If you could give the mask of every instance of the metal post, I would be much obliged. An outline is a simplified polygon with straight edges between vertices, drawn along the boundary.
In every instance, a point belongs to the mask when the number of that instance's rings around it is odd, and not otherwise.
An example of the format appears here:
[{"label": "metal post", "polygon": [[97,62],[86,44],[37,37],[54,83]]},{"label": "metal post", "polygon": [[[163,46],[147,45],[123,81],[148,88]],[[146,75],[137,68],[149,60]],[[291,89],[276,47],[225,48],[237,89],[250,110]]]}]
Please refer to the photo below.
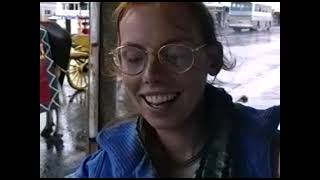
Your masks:
[{"label": "metal post", "polygon": [[[89,98],[89,139],[94,139],[96,136],[98,132],[99,99],[99,54],[100,40],[99,36],[100,24],[100,2],[91,2],[90,5],[90,41],[91,45],[89,67],[90,67],[89,76],[89,87],[88,92]],[[90,140],[89,145],[89,153],[93,153],[96,149],[96,145],[92,142]]]},{"label": "metal post", "polygon": [[71,33],[71,20],[67,18],[65,19],[66,27],[67,32]]}]

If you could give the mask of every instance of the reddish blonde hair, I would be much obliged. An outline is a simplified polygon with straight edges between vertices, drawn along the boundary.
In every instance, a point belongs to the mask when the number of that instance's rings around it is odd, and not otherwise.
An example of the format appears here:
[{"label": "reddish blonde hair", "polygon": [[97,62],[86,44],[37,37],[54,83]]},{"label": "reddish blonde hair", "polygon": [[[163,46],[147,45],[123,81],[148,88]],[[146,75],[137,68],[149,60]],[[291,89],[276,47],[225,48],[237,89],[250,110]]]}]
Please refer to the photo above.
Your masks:
[{"label": "reddish blonde hair", "polygon": [[[216,37],[216,33],[214,20],[211,14],[204,4],[200,2],[186,2],[182,4],[185,5],[190,9],[190,13],[195,17],[196,21],[199,25],[200,30],[202,38],[204,41],[204,43],[217,46],[218,56],[217,60],[222,62],[222,69],[226,70],[230,70],[234,68],[236,62],[231,62],[226,59],[223,55],[223,47]],[[117,37],[117,46],[120,42],[120,31],[119,26],[122,19],[130,9],[141,5],[145,5],[154,4],[155,6],[159,6],[163,3],[174,3],[172,2],[121,2],[115,10],[113,14],[114,26]],[[114,64],[110,69],[112,74],[116,75],[118,71]],[[178,2],[181,3],[183,2]]]}]

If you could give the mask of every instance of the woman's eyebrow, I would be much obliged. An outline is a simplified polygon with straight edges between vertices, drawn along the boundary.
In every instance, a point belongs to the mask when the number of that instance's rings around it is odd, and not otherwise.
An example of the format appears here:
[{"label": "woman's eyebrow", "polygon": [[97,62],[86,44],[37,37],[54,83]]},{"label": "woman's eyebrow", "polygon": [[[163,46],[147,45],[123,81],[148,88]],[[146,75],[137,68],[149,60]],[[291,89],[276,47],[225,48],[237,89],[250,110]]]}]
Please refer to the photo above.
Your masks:
[{"label": "woman's eyebrow", "polygon": [[146,49],[144,46],[138,43],[130,42],[126,42],[120,45],[123,46],[124,45],[129,46],[133,46],[139,48]]},{"label": "woman's eyebrow", "polygon": [[162,46],[168,44],[183,43],[191,44],[193,43],[193,39],[192,38],[184,37],[176,37],[178,38],[174,38],[167,41],[162,44]]},{"label": "woman's eyebrow", "polygon": [[[171,39],[170,39],[167,41],[161,44],[160,47],[161,47],[168,44],[173,44],[178,43],[176,44],[181,43],[191,45],[193,44],[193,40],[192,38],[184,37],[179,37]],[[145,50],[149,48],[150,47],[145,47],[142,45],[138,43],[134,42],[124,42],[121,46],[125,45],[130,46],[132,46],[143,49]]]}]

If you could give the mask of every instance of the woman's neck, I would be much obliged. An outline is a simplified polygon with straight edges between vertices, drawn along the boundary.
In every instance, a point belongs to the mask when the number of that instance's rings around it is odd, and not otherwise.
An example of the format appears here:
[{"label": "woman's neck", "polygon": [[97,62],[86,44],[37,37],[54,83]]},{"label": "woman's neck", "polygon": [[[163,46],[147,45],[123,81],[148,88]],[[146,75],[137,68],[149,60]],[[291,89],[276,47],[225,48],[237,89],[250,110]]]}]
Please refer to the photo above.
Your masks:
[{"label": "woman's neck", "polygon": [[197,108],[191,115],[180,127],[172,129],[155,129],[156,134],[154,134],[153,138],[153,142],[157,145],[161,144],[163,149],[162,153],[164,152],[172,160],[178,162],[183,162],[191,158],[197,154],[201,150],[205,143],[208,137],[208,132],[205,119],[205,108],[203,100]]}]

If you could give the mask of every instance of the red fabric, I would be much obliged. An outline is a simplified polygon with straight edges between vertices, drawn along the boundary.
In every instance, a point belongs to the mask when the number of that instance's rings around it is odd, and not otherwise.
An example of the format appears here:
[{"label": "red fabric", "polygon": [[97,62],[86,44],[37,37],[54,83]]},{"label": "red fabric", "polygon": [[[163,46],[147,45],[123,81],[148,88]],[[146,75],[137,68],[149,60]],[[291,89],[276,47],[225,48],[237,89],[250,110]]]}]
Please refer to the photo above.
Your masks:
[{"label": "red fabric", "polygon": [[48,76],[47,74],[45,60],[42,60],[40,63],[40,104],[44,104],[49,102],[50,100],[50,94],[49,87]]},{"label": "red fabric", "polygon": [[83,35],[84,34],[89,34],[89,29],[85,28],[82,30]]}]

